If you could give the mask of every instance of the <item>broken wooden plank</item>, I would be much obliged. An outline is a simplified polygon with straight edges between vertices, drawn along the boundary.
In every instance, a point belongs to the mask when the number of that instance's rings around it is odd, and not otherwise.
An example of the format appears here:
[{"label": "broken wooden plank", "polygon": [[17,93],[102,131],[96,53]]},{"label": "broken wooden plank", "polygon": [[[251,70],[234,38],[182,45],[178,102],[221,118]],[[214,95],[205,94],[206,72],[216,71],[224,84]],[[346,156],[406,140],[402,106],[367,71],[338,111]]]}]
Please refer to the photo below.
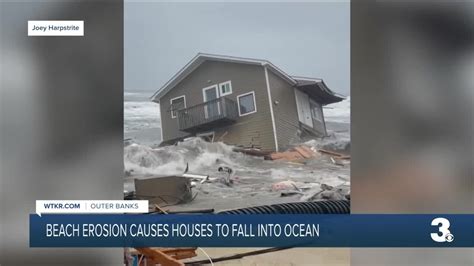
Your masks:
[{"label": "broken wooden plank", "polygon": [[295,160],[304,159],[304,158],[299,152],[295,151],[287,151],[289,152],[285,152],[285,156],[284,158],[290,161]]},{"label": "broken wooden plank", "polygon": [[[347,155],[333,151],[322,149],[318,149],[319,152],[330,155],[340,158],[342,157],[346,157],[349,155]],[[349,157],[350,159],[350,156]]]},{"label": "broken wooden plank", "polygon": [[[170,255],[184,253],[188,253],[195,252],[197,248],[193,247],[183,247],[173,248],[175,247],[167,248],[163,248],[151,247],[151,249],[156,250],[158,250],[166,254]],[[141,253],[135,248],[130,248],[130,254],[133,255],[140,255],[143,253]]]},{"label": "broken wooden plank", "polygon": [[234,148],[234,151],[243,153],[249,155],[263,157],[271,154],[272,153],[271,151],[254,148]]},{"label": "broken wooden plank", "polygon": [[265,156],[265,159],[268,160],[277,160],[283,158],[283,154],[281,153],[273,153],[271,154],[267,155],[269,156]]},{"label": "broken wooden plank", "polygon": [[190,258],[197,256],[196,251],[197,248],[160,248],[159,250],[168,255],[171,256],[176,259],[180,260]]},{"label": "broken wooden plank", "polygon": [[278,152],[270,154],[266,159],[273,160],[284,160],[291,161],[295,160],[304,159],[304,158],[299,152],[295,151],[287,151],[283,152]]},{"label": "broken wooden plank", "polygon": [[154,204],[155,210],[160,213],[166,214],[168,213],[167,210],[165,210],[158,205],[156,204]]},{"label": "broken wooden plank", "polygon": [[195,257],[197,256],[196,252],[180,252],[178,253],[177,253],[173,255],[172,255],[174,259],[181,260]]},{"label": "broken wooden plank", "polygon": [[265,156],[266,161],[267,160],[278,160],[293,161],[297,161],[301,160],[308,159],[315,157],[316,153],[308,147],[307,147],[303,145],[302,146],[298,146],[293,148],[293,149],[282,152],[274,152]]},{"label": "broken wooden plank", "polygon": [[170,256],[159,250],[145,247],[143,248],[135,248],[139,253],[144,255],[149,259],[153,261],[154,263],[169,266],[184,266],[184,263]]},{"label": "broken wooden plank", "polygon": [[295,147],[294,150],[295,150],[299,153],[302,154],[300,155],[307,159],[314,157],[314,153],[311,151],[306,150],[306,149],[302,147],[304,146],[297,146],[299,147]]}]

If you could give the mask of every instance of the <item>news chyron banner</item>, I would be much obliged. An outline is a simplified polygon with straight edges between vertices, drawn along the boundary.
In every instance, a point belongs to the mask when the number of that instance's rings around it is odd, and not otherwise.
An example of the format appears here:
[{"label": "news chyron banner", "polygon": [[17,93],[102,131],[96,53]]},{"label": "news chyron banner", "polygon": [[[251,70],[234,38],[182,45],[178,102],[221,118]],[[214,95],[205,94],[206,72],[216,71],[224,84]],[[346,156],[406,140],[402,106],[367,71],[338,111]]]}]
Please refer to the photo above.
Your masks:
[{"label": "news chyron banner", "polygon": [[235,214],[164,214],[148,213],[148,201],[137,200],[133,201],[37,201],[35,214],[30,214],[30,247],[145,247],[149,246],[172,247],[192,246],[209,247],[381,247],[474,247],[474,214],[461,215],[429,214],[416,215],[376,214],[336,214],[332,215],[304,214],[282,215],[259,214],[253,215]]}]

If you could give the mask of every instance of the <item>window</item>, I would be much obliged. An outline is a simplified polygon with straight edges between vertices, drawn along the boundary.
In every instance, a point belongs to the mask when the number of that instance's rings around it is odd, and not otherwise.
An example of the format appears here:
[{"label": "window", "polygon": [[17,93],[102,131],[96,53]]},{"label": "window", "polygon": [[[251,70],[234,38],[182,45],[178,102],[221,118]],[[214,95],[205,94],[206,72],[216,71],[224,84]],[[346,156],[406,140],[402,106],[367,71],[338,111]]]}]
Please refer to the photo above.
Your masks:
[{"label": "window", "polygon": [[171,99],[170,102],[171,117],[176,119],[177,115],[177,111],[182,109],[186,108],[185,96],[184,95]]},{"label": "window", "polygon": [[256,110],[255,99],[255,94],[252,90],[252,92],[244,94],[237,96],[238,102],[238,106],[239,116],[242,116],[254,113],[258,110]]},{"label": "window", "polygon": [[231,81],[226,81],[228,82],[220,83],[219,86],[220,92],[220,96],[224,96],[227,95],[232,94],[232,90]]},{"label": "window", "polygon": [[312,100],[310,100],[311,113],[312,115],[313,120],[320,121],[318,122],[323,122],[323,116],[321,106],[317,103]]}]

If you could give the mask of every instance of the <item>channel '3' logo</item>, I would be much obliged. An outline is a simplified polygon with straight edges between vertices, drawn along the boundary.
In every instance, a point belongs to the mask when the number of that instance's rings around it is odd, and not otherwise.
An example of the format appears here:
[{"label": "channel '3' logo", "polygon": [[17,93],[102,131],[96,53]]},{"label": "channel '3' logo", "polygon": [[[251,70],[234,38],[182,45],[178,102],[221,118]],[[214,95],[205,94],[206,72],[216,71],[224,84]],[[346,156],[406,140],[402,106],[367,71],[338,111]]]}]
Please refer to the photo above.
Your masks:
[{"label": "channel '3' logo", "polygon": [[438,232],[436,233],[431,233],[431,237],[433,241],[438,242],[453,242],[454,240],[454,235],[450,233],[449,227],[450,229],[450,223],[448,219],[439,217],[432,220],[431,225],[434,226],[438,226]]}]

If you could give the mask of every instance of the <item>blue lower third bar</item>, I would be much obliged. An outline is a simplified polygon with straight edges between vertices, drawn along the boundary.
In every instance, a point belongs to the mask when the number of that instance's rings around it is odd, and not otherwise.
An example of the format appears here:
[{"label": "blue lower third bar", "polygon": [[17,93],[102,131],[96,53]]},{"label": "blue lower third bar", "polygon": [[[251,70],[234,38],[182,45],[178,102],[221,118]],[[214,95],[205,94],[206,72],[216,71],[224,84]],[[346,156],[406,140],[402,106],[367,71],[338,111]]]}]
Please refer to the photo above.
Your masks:
[{"label": "blue lower third bar", "polygon": [[469,214],[463,215],[216,215],[152,215],[140,214],[136,215],[80,214],[42,215],[30,214],[30,247],[179,247],[188,246],[211,247],[290,247],[294,246],[309,247],[474,247],[474,215]]}]

